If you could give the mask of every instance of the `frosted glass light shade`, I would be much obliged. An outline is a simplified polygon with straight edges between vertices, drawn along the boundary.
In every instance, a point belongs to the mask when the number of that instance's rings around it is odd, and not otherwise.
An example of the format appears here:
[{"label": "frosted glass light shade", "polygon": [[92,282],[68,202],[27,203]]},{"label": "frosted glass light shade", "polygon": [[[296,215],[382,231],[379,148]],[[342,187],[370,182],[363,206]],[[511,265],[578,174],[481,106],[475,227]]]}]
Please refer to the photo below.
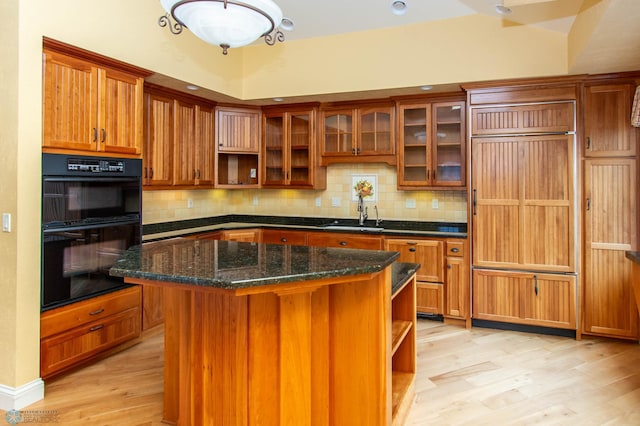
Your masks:
[{"label": "frosted glass light shade", "polygon": [[236,1],[228,0],[226,10],[223,0],[160,0],[163,7],[178,22],[185,26],[198,37],[211,44],[231,48],[245,46],[270,32],[282,22],[283,15],[281,10],[272,0],[252,0]]}]

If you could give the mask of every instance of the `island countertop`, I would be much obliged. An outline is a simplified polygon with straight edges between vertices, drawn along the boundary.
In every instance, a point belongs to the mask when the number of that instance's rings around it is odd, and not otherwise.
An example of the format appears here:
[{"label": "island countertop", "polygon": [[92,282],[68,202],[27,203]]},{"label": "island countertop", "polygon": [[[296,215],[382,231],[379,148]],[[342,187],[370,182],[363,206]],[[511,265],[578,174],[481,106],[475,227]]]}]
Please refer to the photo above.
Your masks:
[{"label": "island countertop", "polygon": [[256,287],[373,273],[381,271],[394,262],[400,255],[396,252],[320,247],[278,245],[216,240],[202,240],[186,238],[174,238],[145,244],[128,249],[110,270],[111,275],[129,278],[176,283],[230,290],[240,290]]}]

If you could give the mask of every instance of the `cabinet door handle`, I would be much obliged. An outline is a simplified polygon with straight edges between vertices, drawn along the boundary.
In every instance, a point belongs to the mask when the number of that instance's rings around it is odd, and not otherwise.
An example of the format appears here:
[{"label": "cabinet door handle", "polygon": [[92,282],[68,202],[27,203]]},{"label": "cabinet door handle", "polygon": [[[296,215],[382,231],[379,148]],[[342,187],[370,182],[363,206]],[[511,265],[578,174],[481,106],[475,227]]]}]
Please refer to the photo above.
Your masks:
[{"label": "cabinet door handle", "polygon": [[103,326],[105,325],[101,324],[99,325],[94,326],[89,329],[89,332],[92,332],[97,331],[105,327]]},{"label": "cabinet door handle", "polygon": [[198,169],[197,172],[197,179],[200,179],[201,175],[200,169]]},{"label": "cabinet door handle", "polygon": [[193,178],[195,181],[196,177],[196,171],[197,170],[193,169]]},{"label": "cabinet door handle", "polygon": [[146,166],[144,169],[144,178],[147,179],[148,177],[148,169]]},{"label": "cabinet door handle", "polygon": [[96,129],[94,126],[93,131],[93,142],[96,142],[98,137],[97,127]]},{"label": "cabinet door handle", "polygon": [[101,130],[101,142],[105,142],[106,138],[106,131],[103,127]]},{"label": "cabinet door handle", "polygon": [[354,155],[358,154],[356,152],[356,150],[354,147],[352,150],[352,154]]},{"label": "cabinet door handle", "polygon": [[587,140],[586,149],[589,150],[591,149],[591,141],[589,136],[588,135]]},{"label": "cabinet door handle", "polygon": [[536,275],[534,275],[535,287],[535,294],[537,297],[539,292],[538,281],[538,276]]},{"label": "cabinet door handle", "polygon": [[475,189],[473,189],[472,206],[472,213],[474,216],[477,215],[477,190]]},{"label": "cabinet door handle", "polygon": [[340,241],[339,245],[344,246],[348,245],[347,244],[347,242],[345,241]]},{"label": "cabinet door handle", "polygon": [[591,207],[591,202],[590,198],[587,198],[586,203],[586,207],[587,211],[590,211]]},{"label": "cabinet door handle", "polygon": [[90,314],[88,315],[93,316],[98,315],[104,312],[104,308],[100,308],[94,311],[88,313]]},{"label": "cabinet door handle", "polygon": [[150,178],[153,179],[154,175],[153,168],[150,168]]}]

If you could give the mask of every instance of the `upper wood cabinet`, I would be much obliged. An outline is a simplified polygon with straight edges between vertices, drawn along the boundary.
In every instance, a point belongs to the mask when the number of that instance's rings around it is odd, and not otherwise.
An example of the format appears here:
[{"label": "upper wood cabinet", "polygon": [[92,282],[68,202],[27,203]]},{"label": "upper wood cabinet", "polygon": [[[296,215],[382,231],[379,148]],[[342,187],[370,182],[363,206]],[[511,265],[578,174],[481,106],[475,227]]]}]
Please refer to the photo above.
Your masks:
[{"label": "upper wood cabinet", "polygon": [[145,129],[143,185],[147,188],[160,188],[170,186],[201,188],[212,188],[214,180],[214,146],[215,140],[214,105],[203,99],[187,95],[168,89],[149,84],[145,87]]},{"label": "upper wood cabinet", "polygon": [[216,171],[215,178],[215,188],[259,188],[260,177],[258,173],[260,162],[261,113],[260,109],[228,107],[216,107],[215,167]]},{"label": "upper wood cabinet", "polygon": [[260,149],[260,125],[261,111],[258,109],[227,107],[216,107],[216,121],[217,125],[216,138],[216,144],[218,152],[232,152],[236,153],[243,152],[258,153]]},{"label": "upper wood cabinet", "polygon": [[385,162],[396,165],[395,146],[395,107],[391,104],[371,104],[369,105],[355,105],[338,107],[334,106],[321,109],[321,165],[342,162]]},{"label": "upper wood cabinet", "polygon": [[536,103],[521,105],[475,107],[471,109],[471,126],[472,136],[525,134],[540,133],[566,133],[575,131],[575,109],[574,102],[562,102]]},{"label": "upper wood cabinet", "polygon": [[317,108],[301,108],[288,110],[275,110],[267,109],[263,110],[263,131],[262,154],[263,161],[262,176],[262,186],[267,187],[292,187],[304,189],[321,189],[326,187],[326,169],[317,166],[316,133]]},{"label": "upper wood cabinet", "polygon": [[636,131],[629,123],[635,86],[631,84],[607,84],[601,85],[585,86],[584,128],[585,127],[584,137],[585,157],[635,156],[637,151],[637,140]]},{"label": "upper wood cabinet", "polygon": [[214,127],[214,111],[212,106],[204,103],[198,103],[180,99],[175,99],[174,104],[174,111],[175,123],[174,130],[176,143],[174,145],[174,185],[198,186],[203,185],[211,187],[213,183],[214,167],[214,144],[215,140]]},{"label": "upper wood cabinet", "polygon": [[173,184],[173,150],[174,140],[173,99],[161,93],[146,91],[145,96],[145,125],[143,157],[143,186],[165,186]]},{"label": "upper wood cabinet", "polygon": [[[111,153],[128,156],[140,156],[142,152],[143,114],[143,77],[127,70],[136,68],[122,64],[123,69],[117,68],[118,62],[95,55],[96,60],[105,59],[109,66],[88,60],[92,55],[88,52],[54,42],[45,42],[44,56],[43,105],[43,150],[61,150],[97,153]],[[72,53],[61,53],[61,49]],[[73,56],[77,52],[81,57]]]},{"label": "upper wood cabinet", "polygon": [[461,101],[451,102],[429,103],[420,102],[412,103],[402,103],[398,105],[399,121],[399,143],[398,188],[403,189],[418,189],[427,187],[464,188],[465,182],[465,102]]}]

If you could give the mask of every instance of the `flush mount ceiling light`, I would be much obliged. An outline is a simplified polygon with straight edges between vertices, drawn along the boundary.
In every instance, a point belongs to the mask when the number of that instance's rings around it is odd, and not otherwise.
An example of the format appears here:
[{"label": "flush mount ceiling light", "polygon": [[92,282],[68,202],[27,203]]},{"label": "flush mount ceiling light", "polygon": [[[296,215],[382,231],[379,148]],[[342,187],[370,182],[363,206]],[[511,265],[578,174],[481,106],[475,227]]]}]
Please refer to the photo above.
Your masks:
[{"label": "flush mount ceiling light", "polygon": [[226,0],[160,0],[161,4],[167,13],[159,18],[158,23],[161,27],[168,26],[173,34],[180,34],[184,26],[198,37],[208,43],[220,46],[226,56],[228,49],[248,45],[261,37],[265,38],[266,45],[274,45],[277,41],[284,42],[284,35],[279,28],[283,18],[282,10],[271,0],[246,0],[242,1]]},{"label": "flush mount ceiling light", "polygon": [[398,15],[403,15],[405,14],[407,9],[407,5],[405,1],[400,0],[396,0],[391,2],[391,10],[393,14]]}]

